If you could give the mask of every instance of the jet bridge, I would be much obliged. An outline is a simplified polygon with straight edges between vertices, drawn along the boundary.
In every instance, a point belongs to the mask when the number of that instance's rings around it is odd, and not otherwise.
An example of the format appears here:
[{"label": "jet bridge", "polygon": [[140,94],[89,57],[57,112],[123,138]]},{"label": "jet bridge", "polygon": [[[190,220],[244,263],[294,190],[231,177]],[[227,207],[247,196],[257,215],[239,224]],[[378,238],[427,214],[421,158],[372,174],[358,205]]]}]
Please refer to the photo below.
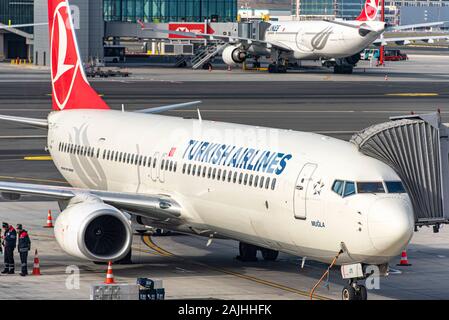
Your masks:
[{"label": "jet bridge", "polygon": [[351,140],[363,154],[377,159],[385,163],[394,169],[401,179],[411,199],[413,206],[416,226],[433,225],[434,232],[438,232],[440,225],[449,223],[449,124],[443,124],[439,113],[391,117],[389,122],[374,125],[354,135]]}]

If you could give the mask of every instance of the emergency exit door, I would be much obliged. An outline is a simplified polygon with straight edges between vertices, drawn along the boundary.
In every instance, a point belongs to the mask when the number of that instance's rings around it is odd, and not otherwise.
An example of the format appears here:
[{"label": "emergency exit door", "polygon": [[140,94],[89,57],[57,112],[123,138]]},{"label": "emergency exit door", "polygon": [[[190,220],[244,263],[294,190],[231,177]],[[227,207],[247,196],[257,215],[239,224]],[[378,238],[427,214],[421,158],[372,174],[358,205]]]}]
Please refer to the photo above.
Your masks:
[{"label": "emergency exit door", "polygon": [[294,203],[294,214],[295,218],[300,219],[306,219],[307,215],[307,197],[310,187],[313,174],[317,167],[317,165],[312,163],[306,163],[303,167],[300,173],[296,182],[293,201]]}]

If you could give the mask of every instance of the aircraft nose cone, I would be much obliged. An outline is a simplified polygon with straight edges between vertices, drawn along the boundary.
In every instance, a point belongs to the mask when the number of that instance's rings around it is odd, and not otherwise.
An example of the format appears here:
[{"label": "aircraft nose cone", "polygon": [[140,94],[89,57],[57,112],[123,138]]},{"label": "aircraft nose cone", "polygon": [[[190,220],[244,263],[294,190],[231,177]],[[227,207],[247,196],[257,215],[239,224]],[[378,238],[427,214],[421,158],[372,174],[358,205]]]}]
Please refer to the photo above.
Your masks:
[{"label": "aircraft nose cone", "polygon": [[414,220],[412,207],[410,202],[399,198],[385,198],[376,200],[370,209],[368,219],[368,226],[370,237],[374,247],[380,256],[391,257],[397,255],[404,249],[412,237],[414,228]]}]

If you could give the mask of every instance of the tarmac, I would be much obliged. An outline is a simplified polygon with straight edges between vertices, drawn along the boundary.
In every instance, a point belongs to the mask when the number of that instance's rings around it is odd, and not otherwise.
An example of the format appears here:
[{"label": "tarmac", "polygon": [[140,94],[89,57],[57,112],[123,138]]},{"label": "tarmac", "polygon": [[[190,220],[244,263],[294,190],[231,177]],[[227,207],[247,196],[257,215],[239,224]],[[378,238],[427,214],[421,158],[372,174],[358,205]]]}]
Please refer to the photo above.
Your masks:
[{"label": "tarmac", "polygon": [[[353,75],[335,75],[328,70],[311,64],[304,69],[286,74],[272,74],[256,71],[199,70],[160,68],[128,69],[133,75],[129,78],[93,79],[92,84],[113,108],[120,109],[123,103],[128,111],[187,101],[203,100],[200,110],[204,119],[317,132],[348,140],[353,133],[370,125],[388,120],[390,116],[408,114],[412,111],[421,113],[440,111],[444,121],[449,122],[449,56],[444,54],[421,55],[413,54],[408,61],[387,63],[387,67],[370,67],[367,62],[361,62]],[[114,274],[118,282],[135,283],[137,276],[164,280],[166,299],[309,299],[309,291],[327,268],[324,264],[307,260],[304,269],[300,268],[302,258],[281,254],[278,262],[243,263],[235,259],[238,251],[238,242],[229,240],[214,240],[210,246],[206,246],[207,239],[182,235],[140,237],[136,235],[133,244],[133,265],[114,265]],[[106,266],[85,262],[67,255],[56,244],[52,230],[43,228],[48,209],[52,209],[55,220],[58,212],[57,204],[38,197],[24,197],[22,202],[0,202],[0,218],[13,224],[22,223],[30,232],[33,243],[29,261],[31,270],[34,248],[39,250],[42,276],[21,277],[17,274],[0,276],[0,299],[89,299],[90,285],[104,282]],[[446,226],[437,235],[429,228],[423,228],[415,234],[407,252],[411,267],[396,267],[400,257],[391,262],[392,271],[389,277],[380,280],[380,290],[370,290],[369,299],[449,299],[449,230]],[[50,160],[38,160],[47,155],[44,130],[3,122],[0,126],[0,180],[67,185]],[[51,101],[48,69],[0,64],[0,114],[45,118],[50,109]],[[319,286],[316,299],[339,299],[343,284],[338,267],[331,271],[328,287]],[[80,289],[69,289],[72,277],[65,272],[68,266],[76,266],[80,271]],[[169,112],[170,116],[197,117],[197,110],[193,109]],[[18,256],[16,252],[16,271],[19,266]]]}]

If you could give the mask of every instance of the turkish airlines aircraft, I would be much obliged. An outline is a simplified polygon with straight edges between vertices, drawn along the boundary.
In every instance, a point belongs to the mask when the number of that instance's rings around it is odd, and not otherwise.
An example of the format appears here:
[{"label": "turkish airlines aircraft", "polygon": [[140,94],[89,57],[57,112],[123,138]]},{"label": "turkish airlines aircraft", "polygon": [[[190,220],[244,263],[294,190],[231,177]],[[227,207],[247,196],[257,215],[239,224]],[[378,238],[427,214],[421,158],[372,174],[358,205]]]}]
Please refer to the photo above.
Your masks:
[{"label": "turkish airlines aircraft", "polygon": [[[132,112],[112,111],[91,87],[84,75],[67,0],[49,0],[49,18],[51,53],[52,102],[53,110],[46,119],[0,116],[4,120],[35,126],[48,130],[48,149],[57,168],[72,187],[0,182],[0,190],[7,199],[17,199],[19,194],[38,195],[58,200],[62,211],[56,221],[54,230],[57,242],[67,254],[91,261],[115,261],[130,255],[132,239],[132,223],[214,238],[234,239],[240,242],[240,258],[245,261],[256,259],[257,251],[261,251],[264,259],[275,260],[279,251],[328,263],[334,260],[346,270],[352,269],[352,277],[365,278],[368,265],[379,265],[382,275],[388,272],[388,261],[406,247],[412,237],[414,224],[411,202],[395,172],[383,163],[361,154],[352,143],[316,134],[158,115],[162,111],[187,106],[191,104],[169,106]],[[366,299],[366,288],[351,277],[343,292],[344,299]]]},{"label": "turkish airlines aircraft", "polygon": [[[227,65],[235,66],[246,61],[248,53],[255,57],[257,63],[258,57],[266,56],[271,58],[273,62],[269,67],[269,72],[287,72],[287,62],[292,62],[300,60],[321,60],[325,66],[333,67],[335,73],[352,73],[353,68],[360,59],[360,52],[372,44],[385,45],[389,43],[406,44],[412,41],[433,41],[439,39],[449,39],[449,36],[424,36],[384,38],[380,36],[386,31],[401,30],[440,25],[446,22],[438,22],[399,26],[387,26],[385,22],[377,21],[379,9],[379,0],[366,0],[364,7],[357,19],[353,21],[332,20],[275,22],[266,30],[264,40],[260,40],[213,34],[156,30],[162,33],[166,32],[175,35],[195,37],[199,36],[211,40],[219,39],[229,44],[222,51],[222,59]],[[147,27],[140,21],[139,23],[143,30],[155,30]]]}]

